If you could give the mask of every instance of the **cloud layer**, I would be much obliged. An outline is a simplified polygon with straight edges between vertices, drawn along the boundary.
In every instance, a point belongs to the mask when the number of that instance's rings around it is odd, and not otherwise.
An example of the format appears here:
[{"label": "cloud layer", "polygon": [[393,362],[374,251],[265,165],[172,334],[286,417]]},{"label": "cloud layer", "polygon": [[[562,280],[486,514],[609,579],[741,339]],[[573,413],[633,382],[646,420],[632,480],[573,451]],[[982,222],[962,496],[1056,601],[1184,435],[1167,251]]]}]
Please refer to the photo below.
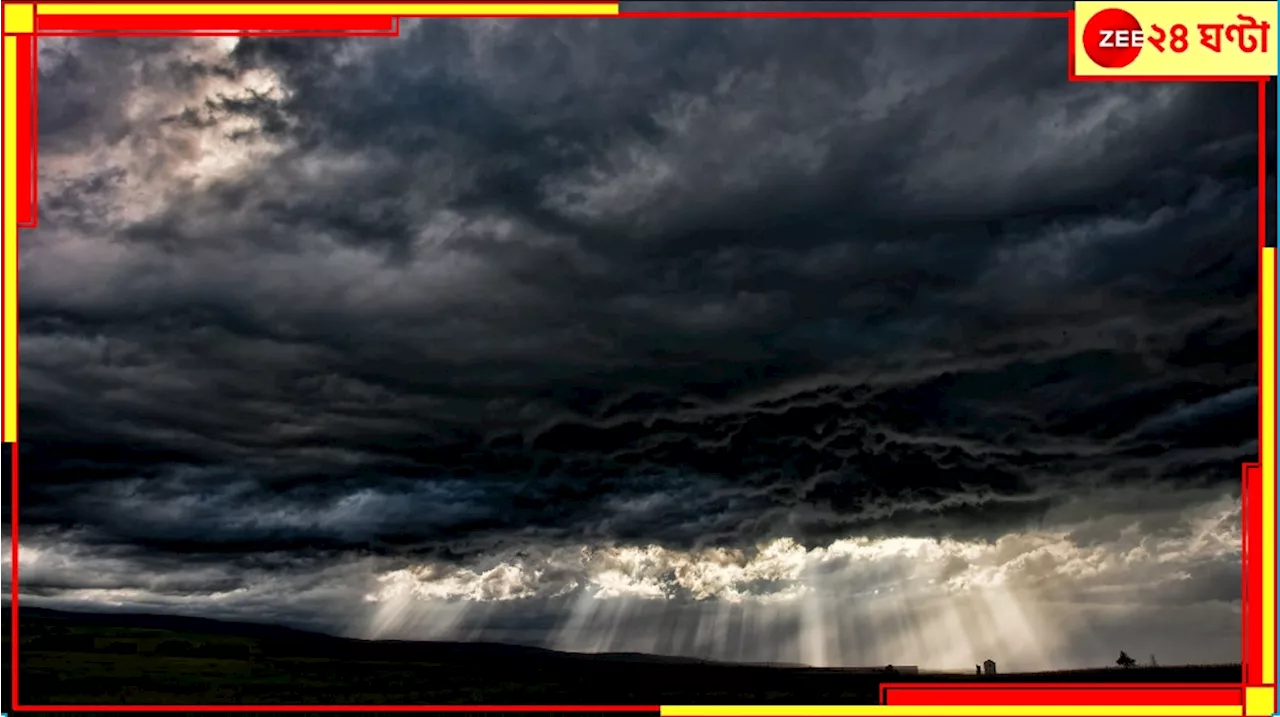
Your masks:
[{"label": "cloud layer", "polygon": [[406,21],[399,39],[73,40],[41,43],[41,228],[23,234],[20,393],[24,595],[46,604],[135,606],[302,624],[361,635],[508,639],[573,649],[637,649],[758,661],[970,663],[993,650],[1035,666],[1094,664],[1118,648],[1097,635],[1184,661],[1232,660],[1239,654],[1238,465],[1256,454],[1256,88],[1249,86],[1067,84],[1063,24],[1049,20]]}]

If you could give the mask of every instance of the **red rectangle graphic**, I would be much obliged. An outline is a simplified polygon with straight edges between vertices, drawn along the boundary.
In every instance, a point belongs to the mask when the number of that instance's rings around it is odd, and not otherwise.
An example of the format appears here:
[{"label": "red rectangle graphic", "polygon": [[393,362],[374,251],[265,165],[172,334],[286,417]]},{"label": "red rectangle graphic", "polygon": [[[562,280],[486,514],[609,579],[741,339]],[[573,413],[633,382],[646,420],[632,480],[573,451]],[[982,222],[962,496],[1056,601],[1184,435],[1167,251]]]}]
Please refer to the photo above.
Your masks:
[{"label": "red rectangle graphic", "polygon": [[17,225],[28,227],[34,225],[36,218],[36,174],[35,103],[36,41],[32,34],[20,34],[15,36],[17,48],[16,76],[17,80],[15,113],[16,127],[16,181]]},{"label": "red rectangle graphic", "polygon": [[1199,685],[1102,686],[1006,684],[975,687],[943,684],[939,685],[884,685],[883,690],[884,704],[934,706],[957,705],[1065,705],[1082,706],[1105,705],[1198,705],[1211,706],[1240,705],[1243,699],[1241,686]]},{"label": "red rectangle graphic", "polygon": [[396,29],[395,19],[388,16],[365,15],[209,15],[138,16],[104,15],[58,15],[38,16],[36,34],[50,35],[88,33],[138,33],[142,32],[184,34],[217,31],[245,34],[269,32],[276,33],[300,32],[371,33],[393,33]]}]

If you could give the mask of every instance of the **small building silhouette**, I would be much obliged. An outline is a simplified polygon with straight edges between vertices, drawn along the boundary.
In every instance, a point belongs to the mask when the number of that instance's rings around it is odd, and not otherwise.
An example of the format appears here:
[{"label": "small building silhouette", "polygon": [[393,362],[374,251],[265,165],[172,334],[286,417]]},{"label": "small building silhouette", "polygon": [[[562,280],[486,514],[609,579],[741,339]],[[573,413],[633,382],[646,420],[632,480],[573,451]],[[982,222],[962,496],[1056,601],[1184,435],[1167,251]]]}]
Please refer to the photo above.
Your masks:
[{"label": "small building silhouette", "polygon": [[989,659],[984,661],[983,665],[984,675],[997,675],[997,666],[995,661]]}]

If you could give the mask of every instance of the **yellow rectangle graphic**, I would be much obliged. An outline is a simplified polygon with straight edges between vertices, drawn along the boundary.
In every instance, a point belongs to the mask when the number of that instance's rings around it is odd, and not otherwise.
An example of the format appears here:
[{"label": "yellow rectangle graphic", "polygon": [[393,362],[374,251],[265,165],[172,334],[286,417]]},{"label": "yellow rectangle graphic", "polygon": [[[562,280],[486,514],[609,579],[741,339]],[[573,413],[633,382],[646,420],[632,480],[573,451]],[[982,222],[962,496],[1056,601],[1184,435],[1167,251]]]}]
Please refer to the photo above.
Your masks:
[{"label": "yellow rectangle graphic", "polygon": [[3,7],[3,30],[7,33],[29,33],[33,31],[34,23],[34,6],[30,4],[14,4],[6,3]]},{"label": "yellow rectangle graphic", "polygon": [[16,442],[17,408],[17,272],[18,250],[17,207],[17,113],[17,38],[8,36],[3,38],[4,78],[3,113],[3,219],[2,241],[3,245],[3,374],[4,400],[3,411],[3,442]]},{"label": "yellow rectangle graphic", "polygon": [[1247,687],[1245,693],[1245,715],[1252,717],[1258,715],[1266,717],[1271,717],[1276,710],[1275,687]]},{"label": "yellow rectangle graphic", "polygon": [[[1088,1],[1075,3],[1073,42],[1076,75],[1090,77],[1263,77],[1276,75],[1277,69],[1277,2],[1220,0],[1212,2],[1106,2]],[[1090,44],[1096,49],[1099,43],[1109,43],[1111,47],[1136,41],[1122,30],[1119,36],[1104,32],[1112,23],[1103,20],[1114,15],[1116,10],[1126,13],[1136,21],[1142,32],[1141,46],[1135,58],[1123,66],[1109,67],[1099,64],[1090,53]],[[1090,21],[1104,11],[1113,11],[1100,17],[1090,26]],[[1252,53],[1245,50],[1251,40],[1256,45]]]},{"label": "yellow rectangle graphic", "polygon": [[77,3],[48,3],[39,5],[37,12],[41,15],[352,15],[421,16],[480,15],[618,15],[618,3],[476,3],[456,2],[452,3],[344,3],[322,4],[296,3],[127,3],[101,4]]},{"label": "yellow rectangle graphic", "polygon": [[1261,283],[1259,300],[1261,361],[1260,374],[1261,427],[1259,448],[1262,477],[1262,554],[1260,558],[1262,566],[1261,602],[1262,628],[1261,673],[1265,683],[1272,684],[1276,682],[1276,504],[1276,422],[1277,368],[1276,364],[1277,280],[1277,249],[1268,247],[1261,251]]},{"label": "yellow rectangle graphic", "polygon": [[1018,706],[1014,705],[983,706],[971,705],[933,705],[775,706],[661,706],[660,711],[662,717],[947,717],[1203,717],[1242,717],[1242,705],[1194,706],[1159,705],[1155,706],[1039,705]]}]

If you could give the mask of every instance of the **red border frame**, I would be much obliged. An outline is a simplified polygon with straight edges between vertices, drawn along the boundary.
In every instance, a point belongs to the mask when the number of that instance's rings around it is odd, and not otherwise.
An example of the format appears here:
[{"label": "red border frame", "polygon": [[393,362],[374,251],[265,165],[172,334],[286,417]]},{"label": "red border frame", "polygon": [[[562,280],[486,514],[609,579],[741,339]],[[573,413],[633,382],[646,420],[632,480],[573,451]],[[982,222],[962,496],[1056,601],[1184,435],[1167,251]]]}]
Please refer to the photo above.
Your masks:
[{"label": "red border frame", "polygon": [[1008,683],[1000,685],[967,683],[954,684],[886,684],[881,686],[881,704],[931,706],[963,704],[992,705],[1024,705],[1029,702],[1076,706],[1169,705],[1190,705],[1223,706],[1243,704],[1243,687],[1239,685],[1203,684],[1192,685],[1152,684],[1079,683],[1075,684]]},{"label": "red border frame", "polygon": [[[1262,552],[1261,465],[1249,462],[1242,469],[1242,680],[1240,684],[1008,683],[993,685],[957,683],[882,683],[880,704],[933,706],[954,705],[1240,705],[1245,708],[1245,687],[1262,685],[1260,641],[1249,637],[1262,631],[1262,605],[1250,600],[1249,583],[1261,584],[1262,564],[1249,558]],[[233,36],[329,37],[336,36],[398,36],[400,18],[384,16],[310,16],[298,15],[240,16],[195,15],[182,17],[89,15],[36,16],[33,32],[16,36],[18,44],[18,188],[18,226],[25,229],[38,226],[37,199],[37,37]],[[18,699],[19,590],[18,447],[11,444],[11,701],[13,711],[111,712],[176,711],[300,711],[577,712],[659,712],[660,706],[586,705],[439,705],[435,706],[283,705],[22,705]],[[619,12],[618,17],[665,19],[807,18],[814,19],[1066,19],[1068,32],[1068,81],[1191,82],[1254,82],[1258,84],[1259,176],[1258,240],[1259,280],[1267,231],[1267,77],[1082,77],[1075,73],[1074,11],[1052,12],[669,12],[651,12]],[[455,17],[495,17],[485,12]],[[1263,335],[1259,310],[1259,339]],[[1259,373],[1263,370],[1260,347]]]}]

